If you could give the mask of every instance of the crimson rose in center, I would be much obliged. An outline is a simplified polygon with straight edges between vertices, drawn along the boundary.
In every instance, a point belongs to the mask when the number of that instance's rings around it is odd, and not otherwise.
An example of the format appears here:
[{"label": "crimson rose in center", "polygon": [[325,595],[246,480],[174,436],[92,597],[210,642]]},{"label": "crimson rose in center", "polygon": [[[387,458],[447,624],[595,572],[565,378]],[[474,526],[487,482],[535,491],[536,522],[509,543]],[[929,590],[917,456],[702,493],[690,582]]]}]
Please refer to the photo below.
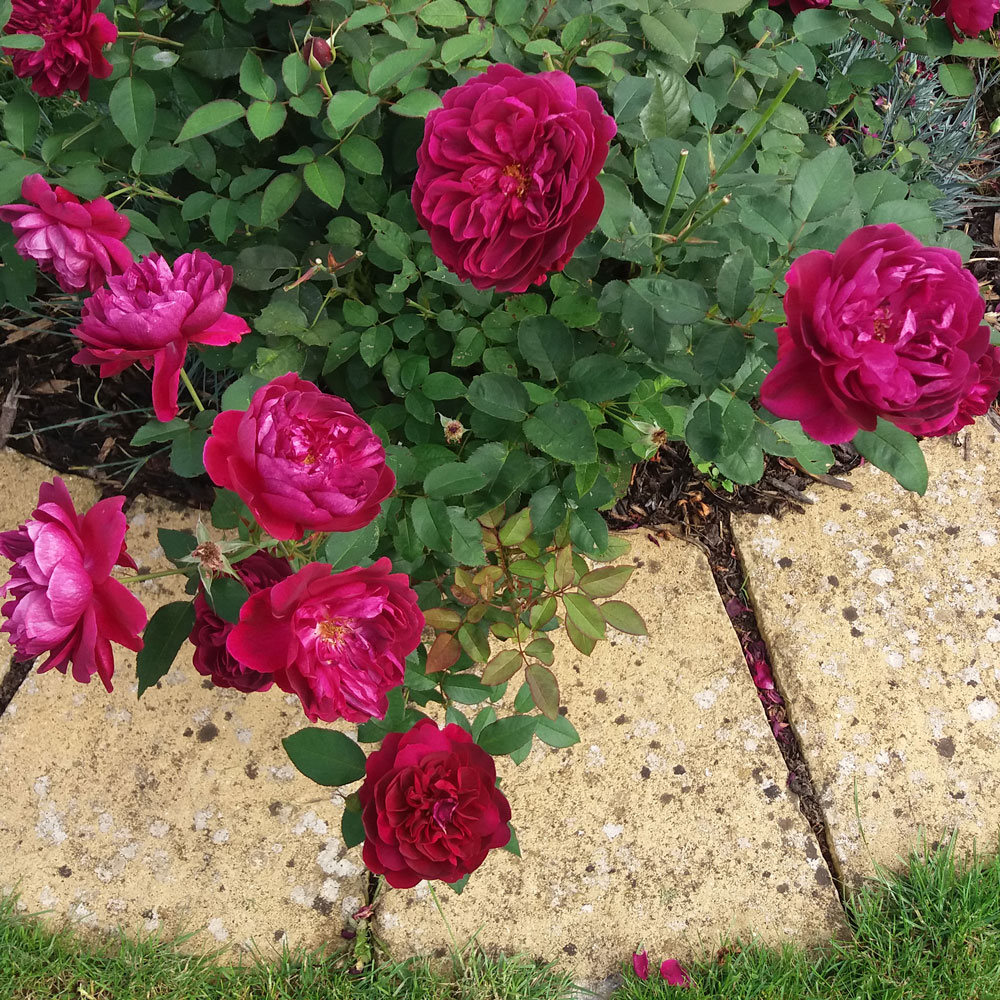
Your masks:
[{"label": "crimson rose in center", "polygon": [[430,236],[433,251],[451,271],[477,288],[520,293],[544,281],[548,272],[562,270],[582,240],[596,225],[605,201],[598,179],[617,128],[593,89],[577,85],[569,75],[556,71],[530,75],[502,63],[443,94],[443,106],[428,114],[423,141],[417,153],[418,168],[411,199],[419,222]]},{"label": "crimson rose in center", "polygon": [[509,842],[511,809],[507,798],[497,789],[494,759],[474,742],[470,734],[454,723],[441,729],[430,719],[421,719],[406,734],[388,733],[380,749],[368,755],[365,779],[359,790],[365,836],[362,859],[371,872],[384,875],[393,888],[411,888],[425,878],[454,883],[480,866],[491,849],[503,847]]}]

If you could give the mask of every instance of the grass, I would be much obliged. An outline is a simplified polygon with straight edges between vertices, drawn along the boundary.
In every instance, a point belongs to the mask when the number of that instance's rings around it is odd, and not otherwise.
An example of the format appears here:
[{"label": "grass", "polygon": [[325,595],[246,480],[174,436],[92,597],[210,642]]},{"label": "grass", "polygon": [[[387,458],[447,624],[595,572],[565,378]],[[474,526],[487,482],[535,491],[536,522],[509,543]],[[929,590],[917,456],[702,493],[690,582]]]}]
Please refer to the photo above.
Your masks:
[{"label": "grass", "polygon": [[[901,874],[881,871],[852,900],[848,914],[855,937],[812,952],[790,947],[778,950],[728,944],[716,956],[690,966],[693,988],[673,988],[654,980],[661,956],[651,956],[651,980],[642,983],[629,971],[614,1000],[651,1000],[713,998],[729,1000],[998,1000],[1000,996],[1000,859],[956,862],[953,841],[924,857],[914,856]],[[424,962],[376,963],[359,975],[349,971],[347,958],[288,952],[280,960],[233,969],[182,952],[183,938],[172,942],[116,940],[99,946],[15,913],[13,900],[0,901],[0,1000],[316,1000],[569,1000],[575,993],[569,977],[523,958],[488,959],[468,948],[463,967],[450,974]]]}]

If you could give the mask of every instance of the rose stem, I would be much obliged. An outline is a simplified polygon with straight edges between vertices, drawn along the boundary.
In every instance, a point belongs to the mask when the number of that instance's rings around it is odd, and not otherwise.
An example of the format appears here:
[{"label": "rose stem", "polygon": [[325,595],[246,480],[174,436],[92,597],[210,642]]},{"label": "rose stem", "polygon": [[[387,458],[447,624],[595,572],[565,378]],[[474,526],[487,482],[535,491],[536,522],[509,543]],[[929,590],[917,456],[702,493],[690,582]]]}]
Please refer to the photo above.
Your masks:
[{"label": "rose stem", "polygon": [[450,939],[452,943],[454,956],[463,972],[467,971],[454,933],[440,903],[432,881],[428,881],[428,886],[435,905],[444,923]]},{"label": "rose stem", "polygon": [[173,569],[158,571],[150,573],[127,577],[117,578],[119,582],[129,585],[136,583],[168,576],[182,574],[187,570],[176,568]]},{"label": "rose stem", "polygon": [[200,400],[192,383],[186,371],[182,367],[180,370],[180,378],[188,390],[194,402],[196,407],[199,411],[204,412],[205,408]]},{"label": "rose stem", "polygon": [[160,36],[153,35],[140,31],[119,31],[117,37],[129,37],[149,41],[154,41],[182,48],[185,43]]},{"label": "rose stem", "polygon": [[659,232],[665,232],[668,220],[682,180],[690,150],[682,149],[679,154],[679,158],[672,185],[664,208],[659,227]]},{"label": "rose stem", "polygon": [[683,242],[690,234],[718,212],[720,210],[731,202],[731,195],[726,195],[720,201],[697,220],[689,224],[689,226],[678,235],[677,240],[678,244]]}]

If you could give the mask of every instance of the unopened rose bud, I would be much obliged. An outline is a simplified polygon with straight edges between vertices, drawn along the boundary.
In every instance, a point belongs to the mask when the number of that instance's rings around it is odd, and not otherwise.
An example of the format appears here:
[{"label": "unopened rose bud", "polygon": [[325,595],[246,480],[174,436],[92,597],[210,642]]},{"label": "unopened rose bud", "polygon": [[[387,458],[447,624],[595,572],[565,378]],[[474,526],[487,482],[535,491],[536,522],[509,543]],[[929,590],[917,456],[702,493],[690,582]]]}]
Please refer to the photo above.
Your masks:
[{"label": "unopened rose bud", "polygon": [[331,65],[335,58],[335,51],[326,39],[314,37],[306,38],[301,51],[304,60],[313,71],[321,71]]}]

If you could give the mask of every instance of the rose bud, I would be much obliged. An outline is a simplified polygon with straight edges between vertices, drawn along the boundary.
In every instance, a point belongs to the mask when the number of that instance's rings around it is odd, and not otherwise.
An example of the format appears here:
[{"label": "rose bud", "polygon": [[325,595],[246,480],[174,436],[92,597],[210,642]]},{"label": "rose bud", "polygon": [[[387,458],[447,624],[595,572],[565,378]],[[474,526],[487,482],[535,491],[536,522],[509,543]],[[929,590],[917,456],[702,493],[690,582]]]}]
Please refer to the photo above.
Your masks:
[{"label": "rose bud", "polygon": [[305,40],[301,51],[303,59],[312,70],[320,72],[332,64],[335,58],[335,50],[326,39],[315,37],[310,37]]}]

